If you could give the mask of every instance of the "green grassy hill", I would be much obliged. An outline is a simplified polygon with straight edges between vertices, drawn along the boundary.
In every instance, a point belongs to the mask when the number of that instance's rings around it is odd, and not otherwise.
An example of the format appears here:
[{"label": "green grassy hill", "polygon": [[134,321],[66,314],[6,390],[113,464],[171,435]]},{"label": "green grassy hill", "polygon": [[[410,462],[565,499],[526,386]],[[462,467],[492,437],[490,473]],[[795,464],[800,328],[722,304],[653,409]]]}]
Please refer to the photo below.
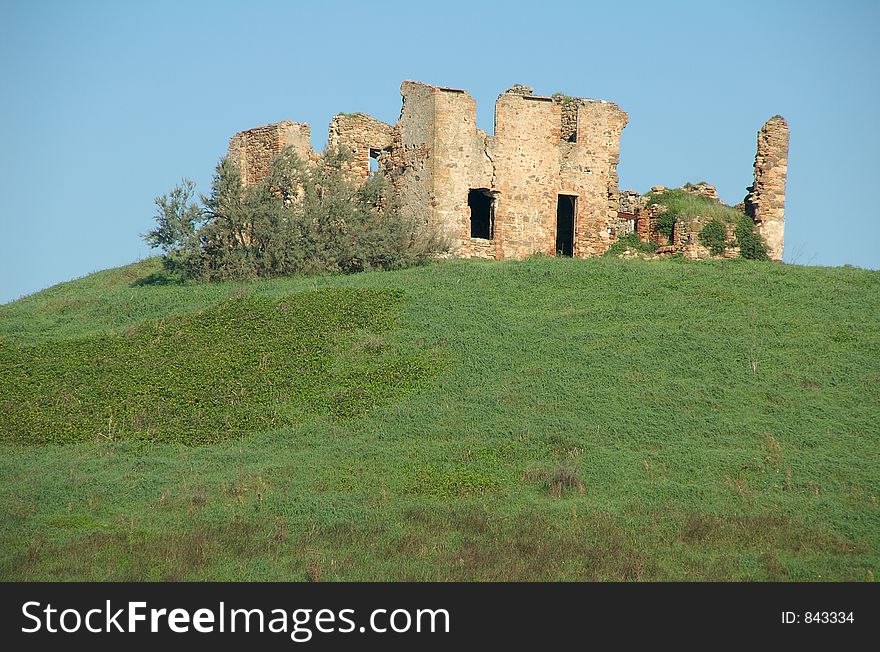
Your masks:
[{"label": "green grassy hill", "polygon": [[156,259],[101,272],[0,307],[0,483],[0,578],[5,579],[636,580],[676,579],[867,580],[880,573],[880,273],[848,268],[813,268],[755,262],[538,258],[505,262],[449,261],[406,271],[221,284],[163,285]]}]

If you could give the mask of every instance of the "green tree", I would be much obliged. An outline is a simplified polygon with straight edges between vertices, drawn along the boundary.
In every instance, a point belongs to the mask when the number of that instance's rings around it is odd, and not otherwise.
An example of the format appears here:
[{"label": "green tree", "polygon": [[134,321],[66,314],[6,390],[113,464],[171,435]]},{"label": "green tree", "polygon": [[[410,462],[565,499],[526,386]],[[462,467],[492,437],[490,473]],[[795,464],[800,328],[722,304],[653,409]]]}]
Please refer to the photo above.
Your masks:
[{"label": "green tree", "polygon": [[195,185],[190,179],[183,179],[180,184],[166,194],[156,198],[154,202],[157,208],[155,228],[143,235],[143,239],[153,248],[160,248],[163,252],[163,260],[166,270],[185,277],[197,276],[202,263],[202,251],[200,237],[200,229],[205,220],[202,210],[193,199],[195,195]]},{"label": "green tree", "polygon": [[[308,273],[348,273],[378,269],[394,269],[418,264],[446,247],[426,221],[402,217],[389,182],[379,174],[357,184],[351,174],[351,153],[343,149],[326,150],[315,163],[300,160],[292,148],[286,148],[270,162],[268,174],[262,182],[244,188],[238,168],[224,159],[216,167],[210,194],[202,197],[201,223],[187,229],[175,228],[162,233],[166,253],[184,248],[197,263],[186,267],[189,276],[211,279],[258,277]],[[187,199],[192,193],[191,181],[186,187]],[[148,240],[154,246],[160,245],[158,240]]]}]

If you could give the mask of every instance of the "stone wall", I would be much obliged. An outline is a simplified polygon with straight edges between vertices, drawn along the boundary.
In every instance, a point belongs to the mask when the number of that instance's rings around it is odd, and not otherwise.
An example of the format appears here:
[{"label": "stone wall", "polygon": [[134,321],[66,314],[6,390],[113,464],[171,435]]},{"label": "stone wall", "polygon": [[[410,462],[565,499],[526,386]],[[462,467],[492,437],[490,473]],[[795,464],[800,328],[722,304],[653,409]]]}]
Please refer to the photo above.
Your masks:
[{"label": "stone wall", "polygon": [[614,242],[612,231],[617,218],[619,194],[617,168],[619,161],[619,146],[621,134],[628,121],[628,115],[616,105],[607,101],[577,99],[577,142],[561,146],[563,189],[571,188],[578,197],[578,208],[575,249],[575,256],[594,256],[603,254]]},{"label": "stone wall", "polygon": [[409,219],[432,222],[434,210],[433,203],[433,170],[432,166],[434,95],[432,87],[418,82],[404,81],[400,90],[402,101],[401,114],[394,128],[391,156],[390,179],[395,188],[402,214]]},{"label": "stone wall", "polygon": [[342,146],[350,150],[353,156],[351,170],[357,180],[364,181],[370,176],[370,158],[376,158],[379,169],[387,171],[391,164],[391,150],[394,139],[394,127],[362,113],[355,114],[338,114],[331,120],[328,130],[328,144],[331,148]]},{"label": "stone wall", "polygon": [[560,104],[561,110],[561,130],[560,139],[566,142],[576,142],[577,138],[578,104],[575,98],[562,95],[553,96],[554,101]]},{"label": "stone wall", "polygon": [[470,209],[467,198],[471,189],[483,189],[490,192],[494,190],[493,184],[494,168],[487,152],[487,135],[476,128],[476,102],[466,91],[439,87],[435,89],[434,140],[432,155],[434,188],[433,192],[434,222],[444,231],[456,255],[464,257],[495,257],[495,247],[484,241],[475,241],[471,238]]},{"label": "stone wall", "polygon": [[783,117],[777,115],[767,121],[758,133],[757,142],[757,151],[754,166],[754,184],[747,189],[749,193],[744,201],[745,212],[753,218],[767,244],[769,258],[779,261],[782,259],[784,246],[784,209],[789,141],[789,128]]},{"label": "stone wall", "polygon": [[[401,84],[402,113],[393,127],[364,114],[338,114],[328,128],[328,144],[345,146],[354,153],[351,169],[357,181],[369,178],[372,157],[383,175],[391,181],[401,210],[409,217],[434,224],[450,244],[453,257],[520,258],[536,253],[554,254],[557,244],[557,203],[562,195],[574,198],[573,255],[585,257],[603,254],[617,238],[635,231],[641,237],[696,258],[708,255],[698,238],[702,220],[678,224],[670,244],[656,232],[660,207],[646,205],[637,192],[618,192],[619,139],[628,115],[612,103],[560,95],[549,97],[536,95],[529,86],[516,85],[498,97],[495,108],[495,133],[491,137],[476,127],[476,101],[464,90],[408,81]],[[771,258],[782,258],[784,192],[789,128],[779,116],[768,121],[759,134],[754,183],[744,204],[767,241]],[[309,144],[309,126],[287,121],[238,133],[230,143],[229,156],[239,164],[246,185],[264,178],[271,158],[289,144],[305,159],[316,160]],[[472,233],[469,196],[473,192],[475,197],[489,197],[489,230],[484,222]],[[684,185],[684,190],[718,201],[716,188],[706,183]],[[479,200],[473,205],[486,207],[486,200]]]},{"label": "stone wall", "polygon": [[[403,102],[391,154],[391,176],[405,210],[420,213],[443,232],[457,257],[521,258],[537,252],[555,254],[557,200],[560,193],[577,197],[574,255],[593,255],[604,252],[613,241],[617,215],[617,167],[620,134],[627,116],[612,103],[568,98],[568,123],[563,122],[563,102],[534,94],[529,87],[518,85],[501,95],[496,102],[494,137],[476,128],[476,101],[465,91],[407,81],[400,86]],[[491,241],[471,237],[468,193],[476,189],[493,196],[493,233]],[[563,133],[573,125],[582,125],[575,143],[563,138]]]},{"label": "stone wall", "polygon": [[560,106],[548,97],[505,92],[497,100],[495,110],[495,131],[493,147],[496,173],[496,185],[499,193],[496,211],[497,258],[522,258],[537,252],[555,254],[555,229],[557,193],[561,191],[560,166],[560,137],[561,115]]},{"label": "stone wall", "polygon": [[313,157],[310,140],[310,125],[286,121],[255,128],[235,134],[230,141],[227,155],[229,160],[239,168],[243,185],[247,186],[260,182],[268,173],[268,165],[272,158],[288,146],[292,146],[300,158],[307,161]]},{"label": "stone wall", "polygon": [[632,190],[621,190],[618,194],[618,208],[619,212],[636,215],[639,209],[644,206],[644,201],[643,197],[638,191]]}]

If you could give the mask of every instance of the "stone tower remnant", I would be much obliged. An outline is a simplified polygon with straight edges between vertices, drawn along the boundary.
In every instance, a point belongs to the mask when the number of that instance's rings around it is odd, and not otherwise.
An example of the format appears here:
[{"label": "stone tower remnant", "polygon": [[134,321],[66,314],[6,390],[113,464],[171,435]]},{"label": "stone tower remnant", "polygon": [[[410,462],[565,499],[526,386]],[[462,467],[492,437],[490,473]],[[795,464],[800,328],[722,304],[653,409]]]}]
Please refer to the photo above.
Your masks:
[{"label": "stone tower remnant", "polygon": [[757,134],[757,150],[754,166],[754,184],[747,189],[749,193],[744,201],[745,212],[754,220],[767,245],[768,255],[772,260],[781,261],[784,247],[784,210],[789,142],[789,131],[788,124],[782,116],[777,115],[769,119]]}]

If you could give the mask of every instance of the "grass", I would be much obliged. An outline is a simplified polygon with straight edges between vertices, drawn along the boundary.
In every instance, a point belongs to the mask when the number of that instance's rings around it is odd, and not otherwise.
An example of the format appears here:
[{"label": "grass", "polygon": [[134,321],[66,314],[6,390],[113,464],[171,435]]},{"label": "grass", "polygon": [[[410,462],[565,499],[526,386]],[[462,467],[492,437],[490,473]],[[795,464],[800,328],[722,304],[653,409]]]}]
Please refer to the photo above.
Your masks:
[{"label": "grass", "polygon": [[[337,277],[303,277],[246,283],[162,285],[156,260],[101,272],[0,307],[0,434],[7,452],[0,460],[0,575],[3,579],[506,580],[658,579],[867,580],[880,570],[880,274],[851,268],[813,268],[746,261],[559,259],[549,257],[523,261],[446,261],[423,268]],[[125,426],[106,437],[106,411],[127,404]],[[249,393],[241,402],[225,404],[221,398],[243,383]],[[210,406],[197,418],[188,401],[196,394]]]},{"label": "grass", "polygon": [[649,192],[646,196],[648,205],[659,204],[667,207],[666,215],[673,216],[677,219],[692,219],[698,217],[710,219],[714,218],[724,223],[737,224],[744,213],[734,208],[700,195],[688,192],[682,189],[670,189],[659,192]]},{"label": "grass", "polygon": [[31,443],[61,443],[101,438],[112,440],[135,437],[157,442],[206,443],[291,424],[321,413],[343,418],[360,415],[385,398],[413,384],[430,366],[426,357],[388,349],[380,335],[390,327],[392,311],[400,292],[374,289],[326,289],[280,299],[240,296],[190,315],[166,318],[126,327],[122,332],[20,346],[0,342],[0,366],[7,371],[0,380],[0,441]]},{"label": "grass", "polygon": [[659,246],[654,242],[645,242],[639,237],[637,233],[633,232],[626,235],[619,237],[611,247],[606,251],[604,255],[609,256],[619,256],[628,251],[649,254],[653,254]]}]

